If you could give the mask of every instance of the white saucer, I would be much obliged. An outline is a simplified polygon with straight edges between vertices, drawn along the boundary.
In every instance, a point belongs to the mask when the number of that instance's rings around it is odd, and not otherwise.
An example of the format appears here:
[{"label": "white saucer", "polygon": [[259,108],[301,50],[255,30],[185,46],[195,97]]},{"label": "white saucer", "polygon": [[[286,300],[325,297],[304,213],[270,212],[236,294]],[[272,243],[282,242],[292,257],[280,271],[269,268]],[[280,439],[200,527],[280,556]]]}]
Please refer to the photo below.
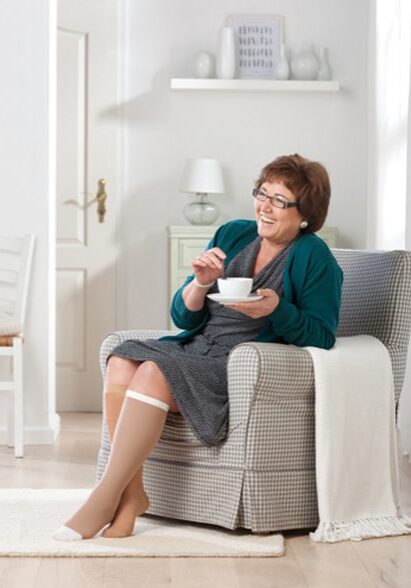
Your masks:
[{"label": "white saucer", "polygon": [[214,294],[208,294],[206,297],[214,301],[222,304],[226,303],[245,302],[251,302],[259,300],[264,297],[260,295],[251,294],[247,296],[237,297],[230,297],[224,296],[218,292]]}]

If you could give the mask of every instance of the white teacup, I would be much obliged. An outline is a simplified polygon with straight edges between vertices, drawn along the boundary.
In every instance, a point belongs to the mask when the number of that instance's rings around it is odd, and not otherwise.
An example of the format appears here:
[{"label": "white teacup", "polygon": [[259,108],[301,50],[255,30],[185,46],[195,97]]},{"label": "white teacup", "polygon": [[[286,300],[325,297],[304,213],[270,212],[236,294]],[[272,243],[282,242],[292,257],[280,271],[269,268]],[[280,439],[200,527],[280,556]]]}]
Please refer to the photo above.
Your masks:
[{"label": "white teacup", "polygon": [[228,297],[244,297],[249,295],[251,291],[253,283],[253,278],[230,277],[225,279],[221,278],[217,279],[219,291],[223,296]]}]

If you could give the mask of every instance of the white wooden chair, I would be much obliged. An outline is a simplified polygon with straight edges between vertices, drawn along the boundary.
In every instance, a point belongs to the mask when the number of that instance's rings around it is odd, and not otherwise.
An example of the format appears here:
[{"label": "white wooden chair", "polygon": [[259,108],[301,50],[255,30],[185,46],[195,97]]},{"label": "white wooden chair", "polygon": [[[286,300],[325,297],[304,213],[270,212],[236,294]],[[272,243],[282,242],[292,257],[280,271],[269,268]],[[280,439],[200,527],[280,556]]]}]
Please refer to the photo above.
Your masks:
[{"label": "white wooden chair", "polygon": [[12,379],[5,381],[0,375],[0,391],[9,391],[8,400],[7,445],[15,448],[15,457],[23,457],[23,342],[28,290],[34,247],[35,235],[29,234],[22,237],[0,236],[0,356],[10,357],[9,375]]}]

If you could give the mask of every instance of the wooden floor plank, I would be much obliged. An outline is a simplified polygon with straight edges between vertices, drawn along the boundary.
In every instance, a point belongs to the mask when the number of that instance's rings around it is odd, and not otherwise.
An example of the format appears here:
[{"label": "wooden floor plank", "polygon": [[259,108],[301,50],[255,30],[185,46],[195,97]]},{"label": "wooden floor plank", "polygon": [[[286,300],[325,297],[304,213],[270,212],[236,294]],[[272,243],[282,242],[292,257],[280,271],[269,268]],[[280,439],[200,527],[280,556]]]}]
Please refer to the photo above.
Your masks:
[{"label": "wooden floor plank", "polygon": [[403,536],[365,540],[353,543],[353,548],[356,552],[371,576],[376,586],[387,588],[387,586],[394,588],[409,588],[411,585],[411,535],[405,535]]},{"label": "wooden floor plank", "polygon": [[293,552],[289,550],[286,545],[286,555],[282,557],[270,558],[240,558],[235,560],[234,563],[237,573],[240,588],[280,588],[284,587],[291,588],[307,588],[308,585],[296,560]]},{"label": "wooden floor plank", "polygon": [[346,588],[350,587],[374,588],[375,584],[371,576],[353,548],[351,540],[335,543],[319,543],[312,540],[306,535],[289,538],[287,542],[288,550],[293,552],[309,588]]},{"label": "wooden floor plank", "polygon": [[[76,558],[67,557],[63,558],[41,558],[39,569],[33,582],[29,587],[38,588],[78,588],[101,588],[103,584],[107,562],[107,558]],[[112,584],[112,588],[116,585]]]},{"label": "wooden floor plank", "polygon": [[150,557],[144,558],[111,558],[107,559],[104,581],[104,588],[169,588],[172,586],[170,572],[170,559]]},{"label": "wooden floor plank", "polygon": [[22,558],[18,557],[14,558],[6,557],[8,558],[0,558],[0,586],[3,588],[30,588],[33,586],[32,582],[39,569],[41,561],[39,558]]},{"label": "wooden floor plank", "polygon": [[175,586],[179,588],[193,588],[193,586],[200,588],[216,587],[221,586],[225,588],[240,588],[237,577],[236,570],[233,558],[170,558],[171,582],[171,586]]}]

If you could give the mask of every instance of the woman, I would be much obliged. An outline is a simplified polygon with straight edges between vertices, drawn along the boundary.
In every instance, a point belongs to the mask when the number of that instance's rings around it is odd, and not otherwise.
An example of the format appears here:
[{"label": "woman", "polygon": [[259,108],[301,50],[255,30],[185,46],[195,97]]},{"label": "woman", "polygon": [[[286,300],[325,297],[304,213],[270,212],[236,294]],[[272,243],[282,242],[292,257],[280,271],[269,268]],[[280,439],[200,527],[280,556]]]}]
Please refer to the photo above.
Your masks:
[{"label": "woman", "polygon": [[[107,425],[112,447],[105,473],[84,505],[53,536],[61,541],[90,538],[108,524],[102,537],[125,537],[132,534],[136,516],[148,510],[149,502],[142,483],[142,469],[144,462],[158,442],[169,410],[182,414],[200,440],[211,446],[221,442],[227,434],[228,406],[226,371],[228,353],[235,345],[247,341],[277,342],[328,349],[333,346],[337,329],[341,295],[342,272],[326,243],[314,234],[324,223],[329,206],[330,186],[328,174],[323,166],[295,154],[279,157],[264,167],[253,191],[256,221],[242,220],[228,222],[217,230],[206,251],[193,260],[193,274],[189,276],[173,298],[171,312],[175,325],[185,330],[177,335],[143,341],[130,340],[118,345],[108,358],[104,400]],[[263,296],[261,300],[222,305],[207,298],[208,293],[217,292],[216,279],[222,276],[253,276],[253,291]]]}]

